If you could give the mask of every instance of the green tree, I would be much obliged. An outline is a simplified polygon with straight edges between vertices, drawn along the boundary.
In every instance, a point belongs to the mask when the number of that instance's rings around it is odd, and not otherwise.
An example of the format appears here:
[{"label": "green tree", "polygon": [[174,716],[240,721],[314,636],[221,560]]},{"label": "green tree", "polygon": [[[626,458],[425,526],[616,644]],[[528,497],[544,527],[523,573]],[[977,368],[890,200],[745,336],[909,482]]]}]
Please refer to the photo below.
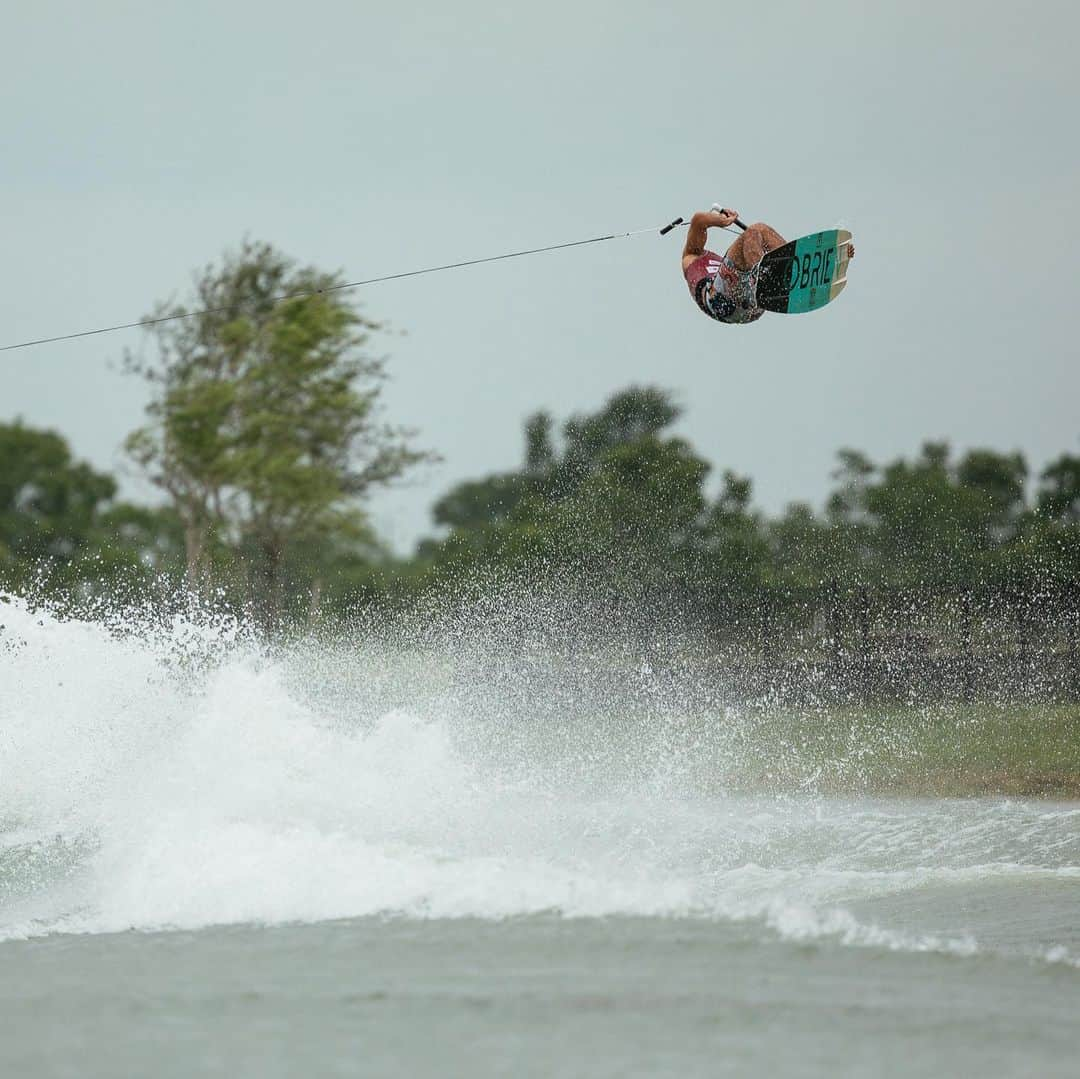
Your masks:
[{"label": "green tree", "polygon": [[812,588],[826,583],[835,573],[835,556],[832,539],[839,526],[830,524],[815,514],[812,506],[804,502],[795,502],[788,505],[780,517],[767,523],[768,542],[774,555],[777,569],[775,583],[781,587],[794,588]]},{"label": "green tree", "polygon": [[75,563],[92,547],[98,513],[117,493],[114,479],[73,460],[67,442],[55,432],[34,430],[17,423],[0,426],[0,549],[13,579],[33,566],[50,582],[71,580]]},{"label": "green tree", "polygon": [[1080,457],[1064,453],[1042,472],[1040,486],[1037,493],[1037,509],[1043,517],[1063,524],[1080,523]]},{"label": "green tree", "polygon": [[987,449],[976,449],[954,461],[947,443],[928,442],[914,460],[899,459],[880,467],[855,450],[840,451],[840,466],[834,477],[839,483],[826,504],[833,576],[879,583],[958,583],[975,579],[980,560],[1017,537],[1025,511],[1026,463],[1020,454],[1003,455]]},{"label": "green tree", "polygon": [[550,469],[555,460],[555,450],[552,436],[553,420],[550,414],[543,410],[531,416],[526,422],[525,429],[526,450],[525,461],[525,470],[534,475],[541,474]]},{"label": "green tree", "polygon": [[432,509],[433,520],[439,526],[455,529],[476,529],[509,521],[523,499],[537,488],[535,479],[527,474],[511,473],[493,475],[481,480],[463,482],[436,501]]},{"label": "green tree", "polygon": [[365,351],[377,323],[363,317],[340,291],[340,277],[297,265],[269,245],[249,243],[197,275],[193,307],[163,305],[150,317],[170,319],[149,326],[157,352],[150,360],[128,356],[130,369],[146,378],[153,390],[148,424],[128,437],[127,450],[155,484],[166,492],[184,528],[188,585],[199,593],[228,566],[267,627],[277,623],[286,601],[318,589],[317,580],[290,577],[304,563],[318,577],[311,560],[292,557],[302,545],[307,556],[352,540],[363,546],[371,537],[358,503],[373,488],[389,482],[428,456],[411,447],[409,432],[385,426],[377,415],[385,364]]},{"label": "green tree", "polygon": [[566,497],[572,494],[598,466],[605,454],[614,449],[656,437],[679,418],[681,410],[666,392],[658,388],[632,386],[613,395],[596,414],[571,416],[563,425],[562,433],[564,448],[561,458],[552,459],[549,478],[551,486],[549,497]]},{"label": "green tree", "polygon": [[570,416],[562,425],[556,441],[551,416],[541,412],[526,421],[523,468],[458,485],[435,504],[435,521],[450,530],[445,539],[422,543],[417,556],[442,575],[463,576],[481,569],[495,568],[578,576],[627,598],[646,595],[689,602],[714,593],[719,581],[725,588],[760,578],[768,554],[757,518],[749,512],[750,481],[727,473],[721,496],[711,505],[704,491],[710,467],[684,440],[668,433],[680,410],[665,392],[652,387],[631,387],[614,395],[595,413]]},{"label": "green tree", "polygon": [[655,587],[662,581],[693,579],[699,571],[698,536],[706,506],[703,484],[710,467],[679,438],[660,439],[647,433],[626,442],[610,444],[595,453],[588,473],[571,496],[554,504],[546,517],[546,524],[555,533],[557,545],[569,559],[617,582],[624,590],[643,585]]},{"label": "green tree", "polygon": [[979,541],[985,547],[999,546],[1013,538],[1022,517],[1027,510],[1026,495],[1029,468],[1021,453],[1002,454],[988,449],[973,449],[962,457],[956,467],[956,480],[961,488],[980,494],[984,500]]},{"label": "green tree", "polygon": [[1080,457],[1064,453],[1044,469],[1036,492],[1034,509],[1021,517],[1014,540],[1000,551],[989,568],[996,582],[1023,589],[1046,584],[1080,586]]},{"label": "green tree", "polygon": [[32,429],[17,423],[0,425],[0,583],[7,588],[33,591],[59,598],[76,599],[108,594],[115,596],[120,588],[145,586],[154,576],[171,572],[177,566],[177,530],[168,513],[115,501],[117,486],[113,478],[73,459],[67,441],[55,432]]},{"label": "green tree", "polygon": [[697,544],[701,552],[701,564],[697,572],[700,580],[707,583],[718,605],[733,598],[755,596],[767,585],[774,574],[774,560],[763,518],[751,508],[752,484],[750,479],[725,470],[720,494],[707,509],[697,535]]}]

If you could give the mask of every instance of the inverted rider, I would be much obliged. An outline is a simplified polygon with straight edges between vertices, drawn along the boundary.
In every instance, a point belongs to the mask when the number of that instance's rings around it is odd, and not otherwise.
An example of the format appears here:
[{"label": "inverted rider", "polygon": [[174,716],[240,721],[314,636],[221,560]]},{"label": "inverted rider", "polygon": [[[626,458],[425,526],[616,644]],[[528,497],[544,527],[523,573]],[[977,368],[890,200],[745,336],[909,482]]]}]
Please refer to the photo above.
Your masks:
[{"label": "inverted rider", "polygon": [[[759,222],[749,225],[728,248],[723,256],[706,249],[708,228],[726,228],[737,221],[738,212],[714,204],[710,211],[695,213],[691,220],[682,256],[683,273],[695,302],[706,315],[720,322],[738,324],[756,321],[766,311],[757,303],[757,287],[763,255],[784,245],[785,239],[769,225]],[[854,257],[854,245],[848,244],[848,258]]]}]

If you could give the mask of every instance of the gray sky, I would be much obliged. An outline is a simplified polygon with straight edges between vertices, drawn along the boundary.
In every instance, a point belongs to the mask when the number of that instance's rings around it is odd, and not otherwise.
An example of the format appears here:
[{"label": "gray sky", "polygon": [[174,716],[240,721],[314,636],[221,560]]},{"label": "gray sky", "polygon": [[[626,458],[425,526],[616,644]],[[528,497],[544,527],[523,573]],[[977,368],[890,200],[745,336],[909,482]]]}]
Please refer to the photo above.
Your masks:
[{"label": "gray sky", "polygon": [[[793,237],[842,223],[854,231],[859,252],[842,300],[804,318],[771,316],[750,327],[722,327],[696,312],[679,272],[680,239],[650,235],[366,288],[360,293],[367,315],[391,321],[388,419],[416,427],[446,461],[370,507],[381,530],[401,548],[427,528],[429,504],[454,481],[517,464],[524,416],[542,406],[558,415],[594,407],[631,381],[670,387],[687,410],[680,429],[710,461],[753,476],[758,505],[773,512],[794,498],[822,499],[837,448],[854,445],[877,459],[912,454],[927,437],[1025,452],[1034,466],[1080,445],[1080,370],[1075,339],[1080,151],[1077,5],[1039,0],[1018,6],[955,2],[696,4],[614,2],[296,3],[186,0],[185,4],[1,0],[6,50],[1,75],[0,344],[140,318],[160,299],[185,296],[193,271],[248,235],[353,279],[663,223],[718,200]],[[143,387],[118,373],[118,358],[144,336],[137,330],[0,354],[0,419],[58,428],[97,467],[119,470],[121,438],[142,421]]]}]

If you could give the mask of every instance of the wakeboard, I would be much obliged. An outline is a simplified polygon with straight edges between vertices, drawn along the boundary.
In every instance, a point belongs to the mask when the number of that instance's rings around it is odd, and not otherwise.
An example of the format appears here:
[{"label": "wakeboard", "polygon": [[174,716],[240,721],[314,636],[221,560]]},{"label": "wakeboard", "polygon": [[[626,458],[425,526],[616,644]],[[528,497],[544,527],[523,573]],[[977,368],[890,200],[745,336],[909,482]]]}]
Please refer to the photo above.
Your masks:
[{"label": "wakeboard", "polygon": [[757,300],[760,307],[772,312],[788,314],[806,313],[824,306],[837,297],[845,286],[849,260],[846,248],[853,235],[847,230],[833,229],[798,238],[765,255],[762,261],[757,290]]}]

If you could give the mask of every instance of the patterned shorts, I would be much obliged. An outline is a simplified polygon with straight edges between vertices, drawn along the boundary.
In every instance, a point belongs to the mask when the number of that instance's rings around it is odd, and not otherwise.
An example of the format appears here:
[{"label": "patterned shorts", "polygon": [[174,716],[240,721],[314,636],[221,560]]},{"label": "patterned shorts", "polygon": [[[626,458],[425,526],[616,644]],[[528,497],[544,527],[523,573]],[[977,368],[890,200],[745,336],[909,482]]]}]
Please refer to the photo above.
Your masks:
[{"label": "patterned shorts", "polygon": [[765,312],[757,303],[757,288],[761,267],[760,262],[749,271],[740,270],[725,254],[719,271],[704,283],[702,299],[710,308],[714,318],[722,322],[739,324],[757,321]]}]

